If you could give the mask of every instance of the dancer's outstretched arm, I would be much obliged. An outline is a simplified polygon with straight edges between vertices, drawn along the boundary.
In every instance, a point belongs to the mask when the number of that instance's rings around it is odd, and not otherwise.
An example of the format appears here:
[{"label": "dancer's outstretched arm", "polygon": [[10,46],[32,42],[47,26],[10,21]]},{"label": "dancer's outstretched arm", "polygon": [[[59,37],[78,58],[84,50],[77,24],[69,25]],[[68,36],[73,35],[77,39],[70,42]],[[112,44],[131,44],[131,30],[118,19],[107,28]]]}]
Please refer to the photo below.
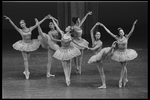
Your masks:
[{"label": "dancer's outstretched arm", "polygon": [[60,42],[62,41],[54,38],[53,38],[52,34],[49,34],[50,38],[54,41]]},{"label": "dancer's outstretched arm", "polygon": [[101,23],[98,24],[103,27],[110,35],[116,39],[117,39],[117,35],[115,35],[107,28]]},{"label": "dancer's outstretched arm", "polygon": [[59,28],[54,19],[55,18],[50,15],[49,16],[49,17],[51,19],[52,19],[53,22],[56,28],[61,34],[62,38],[64,33],[60,28]]},{"label": "dancer's outstretched arm", "polygon": [[81,27],[83,23],[86,19],[88,15],[92,15],[92,11],[89,12],[84,16],[79,25],[79,27]]},{"label": "dancer's outstretched arm", "polygon": [[99,46],[100,48],[102,44],[98,43],[100,44],[98,44],[94,47],[92,48],[88,48],[93,51],[99,48]]},{"label": "dancer's outstretched arm", "polygon": [[[49,18],[49,16],[45,16],[42,20],[38,22],[39,25],[45,21],[45,20]],[[35,25],[30,27],[30,29],[31,31],[35,29],[37,26],[37,24],[35,24]],[[36,18],[35,19],[36,21]]]},{"label": "dancer's outstretched arm", "polygon": [[135,25],[137,21],[136,19],[134,22],[131,30],[127,36],[127,38],[129,38],[133,32],[135,27]]},{"label": "dancer's outstretched arm", "polygon": [[16,30],[20,33],[21,33],[21,29],[16,26],[10,18],[4,15],[5,19],[8,19],[9,21]]},{"label": "dancer's outstretched arm", "polygon": [[93,44],[95,40],[93,35],[94,33],[93,32],[96,26],[100,24],[97,22],[93,27],[90,32],[91,36],[92,44]]}]

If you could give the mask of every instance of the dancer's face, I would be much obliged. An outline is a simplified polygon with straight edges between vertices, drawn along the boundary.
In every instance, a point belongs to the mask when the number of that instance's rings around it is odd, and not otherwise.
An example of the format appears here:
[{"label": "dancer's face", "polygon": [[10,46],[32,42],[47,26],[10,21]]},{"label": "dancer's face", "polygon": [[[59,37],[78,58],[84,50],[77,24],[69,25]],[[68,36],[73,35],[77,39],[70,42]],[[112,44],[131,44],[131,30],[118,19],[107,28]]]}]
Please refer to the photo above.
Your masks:
[{"label": "dancer's face", "polygon": [[54,24],[51,22],[50,21],[49,26],[51,29],[54,29]]},{"label": "dancer's face", "polygon": [[24,20],[22,20],[20,21],[20,25],[23,29],[24,28],[26,27],[26,22],[25,24]]},{"label": "dancer's face", "polygon": [[100,32],[96,32],[95,36],[97,38],[95,39],[100,39],[101,35]]},{"label": "dancer's face", "polygon": [[121,37],[124,36],[124,32],[121,28],[119,31],[119,34]]}]

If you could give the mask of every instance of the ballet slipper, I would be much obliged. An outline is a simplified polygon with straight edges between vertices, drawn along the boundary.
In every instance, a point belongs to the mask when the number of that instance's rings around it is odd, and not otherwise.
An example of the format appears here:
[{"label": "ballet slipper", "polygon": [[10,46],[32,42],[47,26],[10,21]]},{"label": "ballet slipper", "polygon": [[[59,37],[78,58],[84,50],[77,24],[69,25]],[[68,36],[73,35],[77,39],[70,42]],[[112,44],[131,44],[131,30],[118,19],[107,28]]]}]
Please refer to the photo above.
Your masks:
[{"label": "ballet slipper", "polygon": [[70,84],[70,80],[68,79],[66,79],[66,83],[68,87]]},{"label": "ballet slipper", "polygon": [[81,69],[77,68],[77,69],[76,73],[81,75]]},{"label": "ballet slipper", "polygon": [[123,82],[124,86],[125,86],[128,81],[127,77],[125,80],[124,78],[124,84]]},{"label": "ballet slipper", "polygon": [[49,77],[55,77],[55,75],[49,73],[48,72],[46,76]]},{"label": "ballet slipper", "polygon": [[123,87],[122,86],[122,82],[119,82],[119,88]]},{"label": "ballet slipper", "polygon": [[26,79],[29,79],[29,76],[30,72],[28,71],[24,71],[23,74],[25,75]]},{"label": "ballet slipper", "polygon": [[104,85],[103,85],[97,88],[103,89],[107,88],[106,87],[105,83]]}]

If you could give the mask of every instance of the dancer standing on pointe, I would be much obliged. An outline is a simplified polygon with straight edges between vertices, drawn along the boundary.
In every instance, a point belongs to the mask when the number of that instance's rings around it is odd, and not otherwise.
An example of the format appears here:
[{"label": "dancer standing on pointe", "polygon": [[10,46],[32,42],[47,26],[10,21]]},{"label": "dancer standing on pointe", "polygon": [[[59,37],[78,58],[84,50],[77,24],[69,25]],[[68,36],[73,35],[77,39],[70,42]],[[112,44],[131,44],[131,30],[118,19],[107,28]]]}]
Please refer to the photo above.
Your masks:
[{"label": "dancer standing on pointe", "polygon": [[[53,56],[55,58],[62,61],[62,65],[64,70],[65,77],[67,86],[71,85],[70,84],[71,67],[71,62],[72,58],[76,57],[77,56],[81,55],[81,53],[79,49],[70,45],[71,40],[72,42],[71,31],[72,31],[71,27],[67,27],[66,29],[66,33],[63,32],[58,26],[54,20],[54,19],[50,14],[50,17],[52,20],[54,24],[57,29],[61,34],[62,37],[61,40],[55,39],[52,37],[51,36],[52,40],[61,42],[61,47],[57,50],[56,51]],[[79,45],[76,43],[79,47],[81,45]],[[82,48],[82,45],[81,46]]]},{"label": "dancer standing on pointe", "polygon": [[[20,21],[20,25],[22,28],[23,29],[18,28],[12,21],[9,17],[5,16],[4,15],[5,19],[8,19],[9,21],[13,26],[20,34],[22,36],[22,40],[20,40],[13,44],[13,48],[16,50],[17,50],[21,51],[23,56],[25,68],[25,71],[22,73],[25,75],[26,79],[30,79],[29,78],[30,73],[28,68],[29,66],[28,61],[30,56],[30,52],[34,51],[38,49],[40,45],[40,43],[38,39],[32,39],[31,41],[31,36],[32,32],[37,26],[37,24],[31,27],[27,28],[26,25],[25,21],[23,20]],[[39,23],[40,24],[49,17],[47,16],[43,18]]]},{"label": "dancer standing on pointe", "polygon": [[[82,31],[81,27],[84,22],[86,19],[88,15],[92,15],[92,12],[88,12],[80,22],[80,18],[76,17],[73,17],[72,20],[74,24],[72,27],[72,28],[74,31],[73,33],[74,39],[72,40],[79,44],[84,45],[86,48],[88,46],[89,42],[82,38]],[[77,69],[77,74],[81,74],[81,69],[83,54],[83,50],[86,49],[77,45],[73,42],[71,42],[71,45],[78,48],[79,50],[80,48],[81,53],[82,54],[74,58],[75,65]]]},{"label": "dancer standing on pointe", "polygon": [[91,30],[91,34],[92,46],[93,44],[92,48],[88,48],[93,51],[94,51],[94,55],[89,59],[88,63],[90,64],[95,62],[97,65],[98,70],[100,74],[102,82],[102,86],[98,87],[99,88],[106,88],[105,75],[103,69],[103,63],[104,61],[113,50],[115,46],[115,41],[112,45],[112,47],[106,47],[102,49],[102,41],[100,40],[101,34],[101,33],[97,31],[95,35],[95,39],[93,35],[94,34],[93,32],[96,26],[100,24],[98,21],[93,27]]},{"label": "dancer standing on pointe", "polygon": [[[53,37],[57,39],[59,38],[59,34],[57,30],[56,30],[54,25],[53,22],[51,22],[49,23],[49,27],[51,30],[47,33],[49,34],[44,33],[41,28],[37,19],[35,19],[35,20],[38,25],[38,30],[39,34],[38,38],[40,41],[43,48],[48,50],[47,53],[48,53],[48,57],[47,70],[47,76],[46,74],[47,77],[56,76],[50,73],[51,72],[51,68],[53,57],[54,52],[58,49],[59,49],[59,44],[58,46],[57,42],[52,40],[51,37]],[[58,20],[55,18],[54,18],[57,23],[58,25]]]},{"label": "dancer standing on pointe", "polygon": [[101,23],[100,22],[100,26],[101,26],[113,37],[117,40],[118,48],[119,49],[115,50],[112,56],[112,59],[118,62],[120,62],[120,63],[122,67],[121,73],[120,75],[119,86],[121,89],[122,85],[122,81],[124,86],[125,86],[128,81],[127,76],[127,70],[126,65],[127,67],[127,62],[136,58],[138,55],[136,51],[132,49],[127,49],[128,40],[132,33],[133,33],[135,26],[135,25],[137,21],[138,20],[135,20],[132,27],[131,31],[128,33],[130,34],[124,35],[124,32],[122,28],[118,28],[119,32],[119,36],[120,34],[119,38],[117,35],[115,35],[111,32]]}]

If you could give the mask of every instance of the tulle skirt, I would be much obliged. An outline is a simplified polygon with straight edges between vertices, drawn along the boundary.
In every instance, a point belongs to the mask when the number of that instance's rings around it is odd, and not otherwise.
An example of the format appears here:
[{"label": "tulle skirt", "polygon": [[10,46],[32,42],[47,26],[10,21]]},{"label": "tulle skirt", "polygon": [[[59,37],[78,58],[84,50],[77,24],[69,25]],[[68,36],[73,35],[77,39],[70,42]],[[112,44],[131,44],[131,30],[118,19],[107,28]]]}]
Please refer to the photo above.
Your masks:
[{"label": "tulle skirt", "polygon": [[111,58],[116,61],[120,62],[127,61],[135,59],[138,55],[136,51],[132,49],[127,49],[123,51],[118,50],[114,51],[112,57]]},{"label": "tulle skirt", "polygon": [[61,47],[57,50],[56,51],[53,56],[55,58],[62,61],[67,60],[69,60],[77,56],[81,55],[81,53],[79,49],[75,47],[70,47],[72,46],[68,47]]},{"label": "tulle skirt", "polygon": [[111,47],[106,47],[104,48],[99,52],[92,56],[88,61],[89,64],[102,60],[104,60],[108,55],[110,53]]},{"label": "tulle skirt", "polygon": [[39,42],[40,41],[42,48],[49,49],[49,48],[55,51],[56,50],[60,48],[59,45],[52,41],[48,35],[46,33],[45,35],[46,37],[45,38],[39,35],[38,38]]},{"label": "tulle skirt", "polygon": [[40,41],[37,39],[31,39],[33,40],[29,40],[29,42],[25,42],[24,40],[20,40],[15,43],[12,45],[15,50],[24,51],[29,52],[34,51],[38,49],[40,45]]},{"label": "tulle skirt", "polygon": [[[79,44],[84,46],[88,47],[89,42],[82,38],[83,39],[77,40],[73,39],[75,40],[72,40]],[[79,49],[86,49],[83,47],[81,47],[76,44],[72,42],[71,41],[70,45]]]}]

